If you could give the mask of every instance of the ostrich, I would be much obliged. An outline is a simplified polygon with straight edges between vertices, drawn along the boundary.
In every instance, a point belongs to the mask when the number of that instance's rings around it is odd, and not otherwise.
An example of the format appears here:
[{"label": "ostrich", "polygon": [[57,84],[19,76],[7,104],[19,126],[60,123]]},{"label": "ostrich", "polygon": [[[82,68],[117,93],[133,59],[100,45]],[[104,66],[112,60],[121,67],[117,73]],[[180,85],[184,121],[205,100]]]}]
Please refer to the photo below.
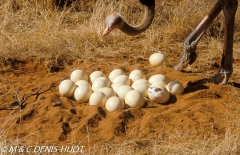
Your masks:
[{"label": "ostrich", "polygon": [[[222,58],[220,68],[217,74],[210,79],[215,83],[220,84],[227,84],[230,77],[233,71],[233,39],[234,27],[235,15],[237,10],[238,4],[238,0],[218,0],[210,11],[203,19],[199,24],[190,34],[186,39],[184,43],[183,53],[180,61],[177,65],[173,67],[173,69],[181,71],[189,64],[193,63],[196,59],[196,51],[197,45],[201,37],[205,31],[210,25],[212,22],[222,10],[225,18],[224,39],[224,44]],[[107,35],[110,32],[116,28],[120,30],[124,33],[133,36],[145,31],[151,24],[153,20],[154,16],[155,6],[155,0],[139,0],[141,4],[145,6],[145,13],[144,17],[142,21],[139,25],[135,26],[131,26],[125,22],[122,16],[116,13],[110,14],[112,15],[107,16],[106,21],[106,27],[103,33],[103,36]]]}]

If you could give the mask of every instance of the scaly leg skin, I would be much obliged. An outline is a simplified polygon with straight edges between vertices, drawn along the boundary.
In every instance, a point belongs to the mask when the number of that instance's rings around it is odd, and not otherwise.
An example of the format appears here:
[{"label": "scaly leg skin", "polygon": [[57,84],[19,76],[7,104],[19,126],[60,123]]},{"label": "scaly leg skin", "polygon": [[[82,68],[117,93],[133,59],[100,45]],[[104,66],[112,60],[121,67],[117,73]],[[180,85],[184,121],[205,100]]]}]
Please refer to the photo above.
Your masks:
[{"label": "scaly leg skin", "polygon": [[193,63],[195,60],[196,53],[195,53],[197,45],[201,37],[204,32],[209,26],[210,24],[216,17],[220,12],[222,9],[225,17],[224,46],[222,57],[221,66],[218,73],[207,81],[213,81],[214,83],[221,84],[227,84],[230,77],[233,71],[233,65],[232,67],[233,57],[233,38],[234,24],[235,16],[238,4],[238,0],[218,0],[218,1],[213,8],[209,13],[201,22],[193,32],[189,35],[184,43],[184,50],[183,55],[179,64],[174,67],[175,70],[182,70],[189,64]]},{"label": "scaly leg skin", "polygon": [[219,74],[217,74],[208,80],[207,82],[212,82],[216,84],[226,84],[228,83],[228,79],[229,79],[232,73],[232,69],[228,69],[228,71],[225,70],[221,68],[219,72],[217,73]]},{"label": "scaly leg skin", "polygon": [[174,67],[175,70],[177,70],[181,71],[189,64],[193,63],[196,59],[196,51],[197,45],[202,36],[205,31],[210,25],[220,12],[221,12],[222,8],[220,1],[221,0],[219,0],[211,10],[193,31],[186,39],[184,43],[183,55],[182,56],[180,63],[175,66]]},{"label": "scaly leg skin", "polygon": [[225,19],[224,38],[224,46],[223,51],[221,64],[219,72],[213,77],[212,78],[213,82],[219,84],[227,84],[228,82],[228,80],[232,74],[233,70],[233,64],[232,66],[233,60],[233,40],[234,26],[235,16],[238,4],[238,1],[236,0],[222,0],[220,1],[222,6]]}]

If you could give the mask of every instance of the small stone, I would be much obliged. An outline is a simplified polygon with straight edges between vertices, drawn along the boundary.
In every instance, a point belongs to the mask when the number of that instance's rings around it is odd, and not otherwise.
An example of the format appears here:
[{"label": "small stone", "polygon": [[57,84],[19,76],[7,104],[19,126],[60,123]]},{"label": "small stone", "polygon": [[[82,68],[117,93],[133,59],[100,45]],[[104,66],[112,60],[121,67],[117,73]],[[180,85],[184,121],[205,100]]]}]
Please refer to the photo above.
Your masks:
[{"label": "small stone", "polygon": [[61,102],[52,102],[52,104],[54,107],[59,106],[61,106]]}]

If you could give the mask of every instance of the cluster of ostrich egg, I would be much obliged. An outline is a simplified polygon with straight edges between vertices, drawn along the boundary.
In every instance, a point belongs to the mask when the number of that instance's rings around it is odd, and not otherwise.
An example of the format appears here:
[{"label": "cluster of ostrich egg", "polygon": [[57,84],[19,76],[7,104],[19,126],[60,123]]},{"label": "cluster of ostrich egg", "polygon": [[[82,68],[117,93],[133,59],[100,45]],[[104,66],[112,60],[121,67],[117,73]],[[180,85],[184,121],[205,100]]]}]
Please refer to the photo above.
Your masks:
[{"label": "cluster of ostrich egg", "polygon": [[70,79],[66,79],[61,82],[59,86],[59,91],[61,95],[66,97],[73,98],[80,103],[89,103],[89,105],[96,105],[103,106],[109,111],[121,110],[127,107],[136,107],[140,108],[144,106],[146,99],[160,104],[165,103],[170,99],[170,93],[175,95],[183,93],[184,89],[182,84],[178,81],[173,81],[169,82],[166,76],[161,74],[156,74],[152,76],[147,80],[145,74],[140,70],[134,70],[128,75],[124,74],[126,73],[120,69],[115,69],[111,71],[108,77],[101,71],[96,71],[92,72],[89,76],[82,70],[75,70],[70,74]]}]

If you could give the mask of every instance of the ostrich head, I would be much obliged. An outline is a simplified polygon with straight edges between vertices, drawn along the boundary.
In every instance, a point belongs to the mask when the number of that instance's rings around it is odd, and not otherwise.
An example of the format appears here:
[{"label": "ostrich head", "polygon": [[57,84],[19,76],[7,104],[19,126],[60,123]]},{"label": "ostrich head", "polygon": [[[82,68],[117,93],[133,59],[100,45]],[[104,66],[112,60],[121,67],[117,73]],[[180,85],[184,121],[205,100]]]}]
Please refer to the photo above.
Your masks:
[{"label": "ostrich head", "polygon": [[106,27],[103,33],[103,36],[107,35],[109,33],[113,30],[120,27],[124,24],[124,21],[122,17],[118,13],[114,13],[112,14],[107,16],[106,19]]}]

